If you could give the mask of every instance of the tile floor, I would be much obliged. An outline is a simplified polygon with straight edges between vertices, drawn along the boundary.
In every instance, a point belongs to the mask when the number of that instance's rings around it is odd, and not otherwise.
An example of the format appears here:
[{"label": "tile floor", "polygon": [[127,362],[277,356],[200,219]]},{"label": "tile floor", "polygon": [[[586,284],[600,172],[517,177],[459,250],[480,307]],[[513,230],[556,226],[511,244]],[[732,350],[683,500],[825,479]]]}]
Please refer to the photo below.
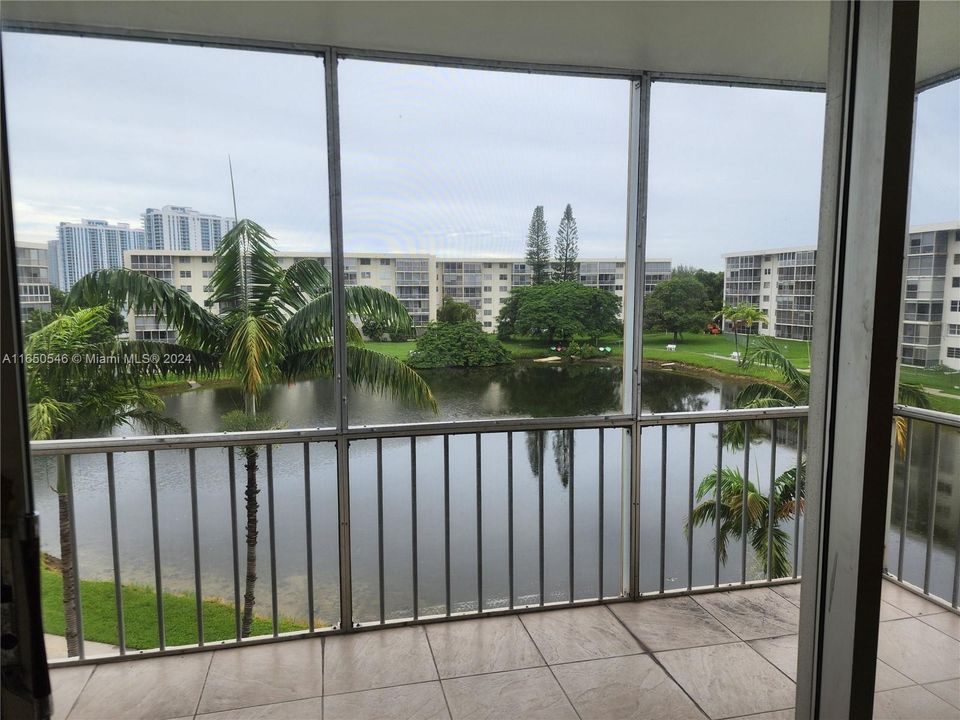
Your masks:
[{"label": "tile floor", "polygon": [[[56,718],[75,720],[149,719],[246,720],[323,718],[327,720],[528,719],[613,719],[748,718],[752,720],[785,720],[793,717],[798,619],[799,585],[744,590],[399,628],[167,657],[51,670]],[[875,717],[879,719],[960,719],[960,617],[887,582],[879,641]]]}]

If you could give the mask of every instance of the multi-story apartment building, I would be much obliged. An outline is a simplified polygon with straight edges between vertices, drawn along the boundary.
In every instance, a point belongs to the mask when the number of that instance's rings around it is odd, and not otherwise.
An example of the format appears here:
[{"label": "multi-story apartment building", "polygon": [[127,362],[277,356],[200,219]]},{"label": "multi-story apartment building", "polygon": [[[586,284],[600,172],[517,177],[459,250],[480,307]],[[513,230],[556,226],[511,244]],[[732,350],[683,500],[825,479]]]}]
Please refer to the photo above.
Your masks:
[{"label": "multi-story apartment building", "polygon": [[[906,243],[906,252],[901,352],[901,360],[904,365],[923,367],[943,366],[960,370],[960,222],[911,227]],[[753,329],[761,334],[783,338],[808,340],[812,337],[815,282],[816,246],[725,254],[724,302],[729,305],[750,304],[763,310],[771,322]]]},{"label": "multi-story apartment building", "polygon": [[[395,295],[409,312],[415,327],[422,327],[435,318],[444,297],[450,297],[474,307],[485,331],[496,331],[499,312],[513,288],[530,285],[530,274],[524,260],[515,258],[443,258],[426,254],[351,253],[344,257],[345,284],[377,287]],[[198,251],[167,252],[156,250],[126,252],[124,266],[142,271],[169,282],[187,293],[199,304],[206,304],[210,294],[209,281],[216,263],[212,252]],[[622,299],[624,295],[624,261],[615,259],[586,259],[580,262],[581,283],[608,290]],[[157,324],[153,317],[131,317],[130,331],[142,339],[172,340],[172,332]],[[669,276],[670,259],[647,261],[648,272],[644,285],[648,292],[659,282]],[[287,266],[306,256],[316,258],[329,267],[329,253],[280,252],[276,255],[282,265]]]},{"label": "multi-story apartment building", "polygon": [[39,310],[50,311],[51,305],[49,267],[49,252],[47,243],[23,242],[16,242],[16,265],[21,318],[25,319],[32,311]]},{"label": "multi-story apartment building", "polygon": [[222,238],[235,224],[234,219],[198,212],[189,207],[168,205],[158,209],[148,207],[142,215],[145,237],[144,249],[174,251],[213,251]]},{"label": "multi-story apartment building", "polygon": [[144,247],[144,231],[125,223],[111,224],[105,220],[83,219],[78,223],[61,222],[57,228],[57,237],[50,245],[50,261],[57,268],[52,273],[60,290],[67,291],[83,276],[93,271],[123,266],[123,252]]}]

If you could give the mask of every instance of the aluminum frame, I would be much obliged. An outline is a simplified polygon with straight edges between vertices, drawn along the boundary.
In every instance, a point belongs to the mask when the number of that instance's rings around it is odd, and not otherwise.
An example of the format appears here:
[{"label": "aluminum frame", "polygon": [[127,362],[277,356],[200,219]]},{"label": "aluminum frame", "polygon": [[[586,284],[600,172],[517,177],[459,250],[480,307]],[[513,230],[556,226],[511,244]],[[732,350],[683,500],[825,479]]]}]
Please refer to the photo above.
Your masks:
[{"label": "aluminum frame", "polygon": [[896,334],[881,332],[882,318],[899,317],[900,295],[888,291],[901,285],[907,216],[919,2],[871,3],[849,0],[831,5],[828,84],[821,200],[816,305],[820,319],[814,338],[810,399],[807,506],[801,616],[796,705],[798,718],[835,717],[871,717],[873,707],[888,485],[867,488],[868,477],[889,479],[890,443],[896,378]]}]

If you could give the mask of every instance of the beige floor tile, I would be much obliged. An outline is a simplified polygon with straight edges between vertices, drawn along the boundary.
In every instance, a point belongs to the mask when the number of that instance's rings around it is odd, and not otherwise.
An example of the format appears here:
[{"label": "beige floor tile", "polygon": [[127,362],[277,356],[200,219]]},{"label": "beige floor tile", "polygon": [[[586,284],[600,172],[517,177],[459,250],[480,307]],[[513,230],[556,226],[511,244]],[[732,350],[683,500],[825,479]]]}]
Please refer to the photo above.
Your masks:
[{"label": "beige floor tile", "polygon": [[193,715],[195,711],[211,659],[212,653],[199,653],[169,657],[145,659],[97,666],[70,714],[70,720],[119,720],[136,719],[163,720]]},{"label": "beige floor tile", "polygon": [[792,682],[745,643],[736,643],[667,651],[655,654],[671,675],[711,718],[721,718],[793,708],[795,697],[795,686]]},{"label": "beige floor tile", "polygon": [[749,640],[774,637],[797,633],[799,628],[799,608],[767,587],[755,589],[702,594],[695,597],[697,602],[743,640]]},{"label": "beige floor tile", "polygon": [[502,720],[509,718],[528,720],[576,720],[577,716],[548,667],[528,669],[449,679],[442,682],[453,720]]},{"label": "beige floor tile", "polygon": [[794,709],[784,710],[750,715],[732,719],[733,720],[795,720],[795,713]]},{"label": "beige floor tile", "polygon": [[884,580],[882,587],[882,599],[913,616],[935,614],[944,612],[943,608],[910,591],[891,582]]},{"label": "beige floor tile", "polygon": [[881,599],[880,618],[880,622],[905,618],[910,617],[910,614],[893,605]]},{"label": "beige floor tile", "polygon": [[928,690],[953,706],[960,709],[960,679],[955,679],[931,684],[923,686]]},{"label": "beige floor tile", "polygon": [[960,641],[960,616],[951,612],[945,612],[937,614],[920,616],[921,621]]},{"label": "beige floor tile", "polygon": [[521,620],[548,664],[570,662],[633,654],[644,651],[622,624],[603,606],[590,607],[532,613],[521,616]]},{"label": "beige floor tile", "polygon": [[323,686],[325,694],[332,694],[436,680],[437,674],[424,631],[422,627],[408,627],[383,630],[379,630],[326,638]]},{"label": "beige floor tile", "polygon": [[878,658],[915,682],[925,684],[954,678],[960,676],[960,642],[914,618],[885,622],[880,624],[878,648]]},{"label": "beige floor tile", "polygon": [[[66,642],[66,637],[44,633],[44,641],[47,660],[64,659],[69,657]],[[114,645],[85,640],[84,645],[84,650],[85,658],[90,659],[99,656],[115,656],[119,655],[119,647]]]},{"label": "beige floor tile", "polygon": [[706,717],[670,677],[646,654],[558,665],[553,668],[554,673],[582,720],[605,720],[611,718],[622,720],[673,720],[700,719]]},{"label": "beige floor tile", "polygon": [[801,585],[800,583],[794,583],[792,584],[788,584],[771,586],[771,589],[778,594],[798,606],[800,605]]},{"label": "beige floor tile", "polygon": [[195,720],[321,720],[323,711],[322,698],[318,697],[309,699],[268,704],[229,710],[208,714],[197,715]]},{"label": "beige floor tile", "polygon": [[520,669],[544,665],[543,659],[518,618],[514,616],[500,617],[432,624],[427,626],[427,633],[440,677],[446,678],[490,672]]},{"label": "beige floor tile", "polygon": [[609,607],[649,650],[656,651],[738,641],[735,636],[690,597],[677,597],[626,603],[613,603]]},{"label": "beige floor tile", "polygon": [[796,681],[798,642],[798,635],[789,635],[784,637],[762,639],[750,641],[749,645],[792,680]]},{"label": "beige floor tile", "polygon": [[376,718],[378,720],[449,720],[449,715],[439,681],[330,696],[324,699],[324,720],[363,720]]},{"label": "beige floor tile", "polygon": [[879,692],[908,686],[914,684],[914,682],[882,661],[878,659],[876,668],[875,691]]},{"label": "beige floor tile", "polygon": [[94,666],[87,666],[57,668],[51,669],[49,673],[52,692],[53,709],[52,720],[64,720],[76,701],[82,689],[89,679],[94,670]]},{"label": "beige floor tile", "polygon": [[874,720],[958,720],[960,713],[957,708],[950,705],[938,697],[919,686],[910,687],[875,693],[874,712]]},{"label": "beige floor tile", "polygon": [[282,702],[320,696],[322,692],[322,642],[319,637],[231,649],[223,649],[214,653],[198,709],[198,713],[209,713],[233,708]]}]

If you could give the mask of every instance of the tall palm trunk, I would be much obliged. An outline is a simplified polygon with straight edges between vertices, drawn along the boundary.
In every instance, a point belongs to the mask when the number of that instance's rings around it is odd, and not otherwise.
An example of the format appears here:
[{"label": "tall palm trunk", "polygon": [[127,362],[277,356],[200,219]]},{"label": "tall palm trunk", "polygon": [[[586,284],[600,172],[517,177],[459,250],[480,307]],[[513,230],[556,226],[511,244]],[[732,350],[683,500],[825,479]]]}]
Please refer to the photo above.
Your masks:
[{"label": "tall palm trunk", "polygon": [[62,581],[65,625],[65,635],[68,656],[73,657],[79,655],[79,641],[77,603],[78,581],[76,577],[75,550],[73,539],[73,528],[70,521],[69,500],[67,493],[66,471],[66,462],[64,456],[57,456],[57,483]]},{"label": "tall palm trunk", "polygon": [[254,446],[250,446],[245,449],[247,483],[245,491],[246,523],[246,539],[247,549],[245,586],[241,633],[242,637],[249,637],[252,625],[255,602],[255,587],[257,578],[256,561],[256,550],[258,534],[258,506],[257,496],[259,492],[257,477],[257,470],[258,453]]}]

